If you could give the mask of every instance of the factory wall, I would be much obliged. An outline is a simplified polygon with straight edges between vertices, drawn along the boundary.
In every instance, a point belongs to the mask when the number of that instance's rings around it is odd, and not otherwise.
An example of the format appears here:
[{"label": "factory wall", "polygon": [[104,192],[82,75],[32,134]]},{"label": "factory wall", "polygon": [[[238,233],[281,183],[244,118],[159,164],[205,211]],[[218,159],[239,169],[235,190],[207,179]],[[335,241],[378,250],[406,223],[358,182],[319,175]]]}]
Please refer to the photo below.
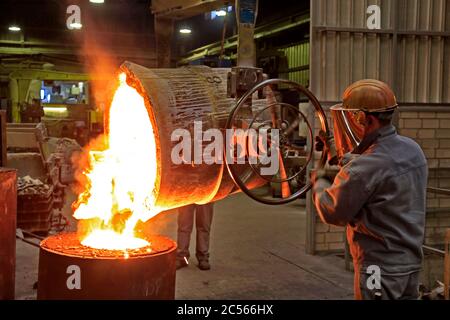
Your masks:
[{"label": "factory wall", "polygon": [[[395,90],[400,106],[400,110],[396,124],[400,133],[416,140],[422,147],[428,160],[430,171],[429,186],[436,186],[450,189],[450,0],[312,0],[311,5],[311,70],[310,75],[311,89],[325,107],[338,103],[345,88],[355,81],[365,78],[375,78],[386,82]],[[308,212],[307,251],[311,253],[340,250],[344,247],[344,239],[343,228],[327,227],[316,216],[309,194],[307,208]],[[450,226],[450,197],[428,194],[427,212],[426,245],[441,246],[444,242],[443,231]],[[380,9],[379,28],[370,29],[368,21],[373,22],[374,12],[368,8],[373,5]]]},{"label": "factory wall", "polygon": [[304,42],[306,43],[297,44],[284,48],[280,49],[284,54],[287,60],[288,68],[285,72],[281,74],[281,77],[285,78],[298,83],[304,86],[309,86],[309,74],[310,46],[309,42]]},{"label": "factory wall", "polygon": [[[449,110],[442,110],[438,112],[428,111],[406,111],[400,112],[398,127],[400,133],[413,139],[420,144],[428,160],[429,172],[429,186],[439,188],[450,189],[450,107]],[[444,242],[445,230],[450,227],[450,196],[439,195],[429,192],[427,202],[427,212],[426,223],[425,244],[440,247]]]}]

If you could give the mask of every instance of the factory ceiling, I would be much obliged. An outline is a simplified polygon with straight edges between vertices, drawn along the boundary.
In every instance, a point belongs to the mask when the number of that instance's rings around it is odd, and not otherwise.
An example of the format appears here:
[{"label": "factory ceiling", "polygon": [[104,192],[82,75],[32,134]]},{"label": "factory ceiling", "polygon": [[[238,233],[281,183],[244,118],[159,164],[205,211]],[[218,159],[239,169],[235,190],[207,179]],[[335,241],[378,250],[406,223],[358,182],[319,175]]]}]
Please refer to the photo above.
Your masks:
[{"label": "factory ceiling", "polygon": [[[97,56],[99,50],[119,60],[131,59],[147,65],[152,63],[154,47],[153,30],[153,20],[149,8],[149,1],[127,0],[106,1],[102,4],[95,4],[88,1],[66,0],[22,0],[18,1],[2,0],[0,4],[0,56],[9,58],[20,56],[32,56],[34,60],[38,59],[63,59],[67,62],[76,63],[80,61],[85,63],[86,57]],[[68,30],[67,19],[71,16],[67,12],[69,5],[77,5],[80,9],[82,28],[78,30]],[[17,32],[10,31],[9,26],[18,26],[21,30]]]},{"label": "factory ceiling", "polygon": [[[95,63],[99,50],[118,61],[131,60],[152,67],[155,62],[154,16],[151,12],[151,0],[104,0],[104,4],[95,4],[87,0],[1,0],[0,5],[0,56],[2,64],[24,58],[33,61],[63,62],[66,64]],[[222,35],[223,19],[209,19],[209,12],[188,18],[176,21],[176,30],[186,25],[193,29],[193,33],[184,39],[177,31],[174,40],[174,47],[184,41],[185,50],[190,50],[219,41]],[[296,12],[306,12],[309,8],[309,1],[282,1],[260,0],[257,26],[291,15]],[[70,15],[67,11],[70,5],[77,5],[81,10],[82,29],[78,30],[68,30],[67,20]],[[228,18],[227,37],[233,36],[236,32],[234,15],[231,11]],[[21,31],[10,31],[11,26],[18,26]]]}]

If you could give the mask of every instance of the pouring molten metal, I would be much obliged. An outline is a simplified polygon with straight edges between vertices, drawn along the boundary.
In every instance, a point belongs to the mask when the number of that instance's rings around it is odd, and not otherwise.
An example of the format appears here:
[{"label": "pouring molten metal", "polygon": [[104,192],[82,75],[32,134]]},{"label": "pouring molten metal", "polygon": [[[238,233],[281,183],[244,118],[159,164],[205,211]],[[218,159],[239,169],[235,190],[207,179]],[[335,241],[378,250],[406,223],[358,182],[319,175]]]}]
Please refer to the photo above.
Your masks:
[{"label": "pouring molten metal", "polygon": [[[142,249],[149,245],[144,234],[139,234],[138,221],[146,222],[162,211],[192,204],[202,204],[220,200],[237,191],[234,181],[229,175],[223,163],[203,163],[194,165],[190,163],[174,164],[171,154],[180,141],[174,141],[172,136],[175,130],[182,129],[191,132],[193,121],[202,121],[202,130],[215,129],[223,130],[223,114],[228,115],[235,105],[235,100],[227,97],[227,80],[229,69],[196,68],[192,67],[172,69],[151,69],[129,62],[124,62],[119,69],[123,72],[119,77],[119,85],[107,111],[105,148],[90,151],[88,169],[84,172],[86,183],[83,191],[74,205],[74,217],[80,221],[78,235],[82,245],[96,249],[123,250]],[[252,189],[265,185],[267,181],[256,175],[248,165],[237,167],[247,188]],[[266,99],[254,99],[254,105],[261,109],[268,107]],[[209,138],[191,138],[190,144],[201,142],[200,148],[206,148],[202,141]],[[211,82],[212,77],[218,80]]]},{"label": "pouring molten metal", "polygon": [[157,169],[156,147],[154,129],[147,113],[143,97],[133,88],[126,83],[126,76],[124,72],[119,76],[120,84],[114,95],[109,111],[108,126],[109,130],[106,140],[106,149],[102,151],[89,151],[89,169],[84,172],[88,182],[84,191],[79,196],[74,206],[74,217],[88,224],[86,233],[80,241],[85,246],[99,249],[116,250],[138,249],[150,245],[147,241],[137,235],[135,231],[136,224],[140,221],[144,222],[158,214],[161,210],[156,207],[154,190],[156,181]]},{"label": "pouring molten metal", "polygon": [[[54,235],[42,241],[40,250],[38,299],[175,299],[176,258],[176,243],[164,237],[142,234],[139,221],[145,222],[164,210],[172,209],[194,203],[201,204],[220,200],[235,192],[237,187],[221,163],[191,165],[191,163],[175,164],[172,160],[172,150],[180,142],[172,140],[172,133],[178,129],[191,130],[194,120],[202,120],[204,131],[211,128],[223,129],[223,115],[228,113],[234,108],[235,100],[227,97],[227,80],[229,69],[192,68],[162,69],[149,69],[131,62],[124,62],[120,68],[122,74],[111,103],[105,111],[106,131],[104,147],[89,150],[89,165],[85,166],[83,189],[73,206],[75,218],[79,220],[78,232]],[[256,176],[249,166],[239,166],[248,189],[256,188],[268,182]],[[262,107],[268,106],[265,100],[256,101]]]}]

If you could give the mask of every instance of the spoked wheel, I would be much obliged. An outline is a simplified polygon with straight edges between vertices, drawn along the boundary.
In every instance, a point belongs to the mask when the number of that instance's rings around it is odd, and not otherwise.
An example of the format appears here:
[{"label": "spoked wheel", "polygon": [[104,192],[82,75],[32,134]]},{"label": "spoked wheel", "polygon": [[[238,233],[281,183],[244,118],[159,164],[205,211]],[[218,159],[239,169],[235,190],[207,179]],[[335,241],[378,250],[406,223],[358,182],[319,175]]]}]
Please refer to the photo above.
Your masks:
[{"label": "spoked wheel", "polygon": [[[269,79],[258,84],[241,97],[227,119],[226,129],[243,128],[241,132],[240,141],[245,141],[243,149],[237,146],[236,139],[228,141],[225,145],[225,163],[229,173],[235,184],[246,194],[253,199],[264,204],[273,205],[285,204],[293,201],[304,195],[312,186],[307,180],[307,167],[313,159],[314,147],[314,138],[313,133],[314,123],[310,123],[307,115],[297,106],[277,101],[272,90],[272,86],[279,85],[295,89],[302,97],[306,97],[319,120],[321,130],[329,135],[329,129],[325,113],[316,97],[307,89],[292,81],[280,79]],[[272,186],[278,186],[281,191],[281,198],[264,195],[258,190],[252,190],[252,184],[248,181],[251,176],[256,177]],[[257,92],[265,91],[267,103],[260,108],[255,100],[252,106],[248,106],[249,99]],[[318,166],[323,168],[327,159],[327,153],[322,151]],[[299,140],[301,125],[304,129],[305,140]],[[231,153],[226,149],[231,146],[235,152]]]}]

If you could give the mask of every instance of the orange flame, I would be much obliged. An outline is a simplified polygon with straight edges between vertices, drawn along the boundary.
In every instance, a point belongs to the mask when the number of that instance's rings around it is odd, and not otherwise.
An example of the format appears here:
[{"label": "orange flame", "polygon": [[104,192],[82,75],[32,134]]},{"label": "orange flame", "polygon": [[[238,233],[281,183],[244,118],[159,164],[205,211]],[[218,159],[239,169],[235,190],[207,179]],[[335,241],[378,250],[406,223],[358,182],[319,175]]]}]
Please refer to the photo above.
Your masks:
[{"label": "orange flame", "polygon": [[89,155],[89,169],[84,173],[87,179],[86,189],[80,194],[77,201],[74,205],[74,217],[89,224],[87,235],[80,241],[83,245],[100,249],[118,250],[135,249],[150,245],[147,241],[138,237],[135,233],[136,224],[140,221],[145,222],[160,212],[155,206],[155,196],[154,192],[157,175],[157,164],[155,134],[142,96],[133,88],[126,83],[126,73],[119,76],[120,84],[114,95],[109,112],[109,133],[107,137],[107,149],[103,151],[90,150]]}]

